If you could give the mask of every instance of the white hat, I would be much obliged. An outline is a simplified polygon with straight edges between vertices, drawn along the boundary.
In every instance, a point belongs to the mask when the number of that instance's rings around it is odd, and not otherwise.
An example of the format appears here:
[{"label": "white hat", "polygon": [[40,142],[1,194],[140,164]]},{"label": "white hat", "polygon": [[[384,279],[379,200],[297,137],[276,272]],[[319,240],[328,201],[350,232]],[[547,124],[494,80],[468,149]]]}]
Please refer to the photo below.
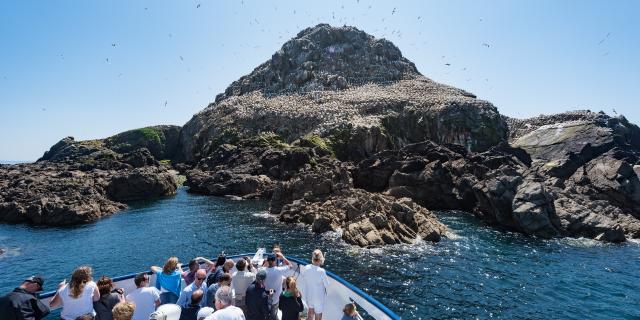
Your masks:
[{"label": "white hat", "polygon": [[196,318],[199,320],[203,319],[214,313],[215,310],[213,308],[209,307],[203,307],[198,311],[197,316]]}]

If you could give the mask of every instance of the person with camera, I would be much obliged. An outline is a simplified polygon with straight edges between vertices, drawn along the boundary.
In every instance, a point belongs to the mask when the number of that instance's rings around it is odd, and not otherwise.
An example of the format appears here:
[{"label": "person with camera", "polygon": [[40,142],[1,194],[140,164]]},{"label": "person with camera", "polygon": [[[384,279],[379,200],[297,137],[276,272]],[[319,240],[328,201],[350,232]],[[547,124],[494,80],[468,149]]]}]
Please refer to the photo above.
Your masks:
[{"label": "person with camera", "polygon": [[113,320],[113,316],[112,311],[113,307],[117,304],[125,301],[124,294],[124,290],[121,288],[114,290],[114,285],[113,280],[106,276],[102,276],[97,282],[98,289],[100,293],[100,300],[93,302],[94,310],[96,313],[94,320]]},{"label": "person with camera", "polygon": [[39,276],[31,276],[23,281],[21,285],[5,296],[0,297],[0,313],[2,319],[11,320],[40,320],[50,313],[50,310],[48,306],[38,300],[37,292],[41,291],[45,280]]},{"label": "person with camera", "polygon": [[[280,252],[273,254],[268,254],[266,262],[266,280],[265,282],[267,290],[273,291],[273,295],[271,305],[272,319],[278,319],[277,313],[279,304],[279,299],[283,289],[283,281],[292,263]],[[278,259],[282,260],[283,264],[282,266],[277,266],[277,261]]]},{"label": "person with camera", "polygon": [[255,280],[246,290],[245,299],[245,306],[246,310],[245,315],[247,320],[271,320],[271,305],[270,301],[273,296],[273,290],[266,291],[265,282],[267,275],[266,270],[262,269],[257,272]]}]

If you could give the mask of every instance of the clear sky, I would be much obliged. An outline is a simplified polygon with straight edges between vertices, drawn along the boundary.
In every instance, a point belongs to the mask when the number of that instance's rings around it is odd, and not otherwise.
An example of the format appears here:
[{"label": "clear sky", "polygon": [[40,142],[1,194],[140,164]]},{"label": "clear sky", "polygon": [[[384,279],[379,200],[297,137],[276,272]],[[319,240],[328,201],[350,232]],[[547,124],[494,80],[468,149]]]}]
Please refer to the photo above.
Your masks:
[{"label": "clear sky", "polygon": [[265,61],[288,40],[304,28],[321,23],[355,26],[375,36],[389,39],[399,47],[403,55],[414,62],[421,73],[437,81],[465,89],[496,105],[502,114],[519,118],[578,109],[621,113],[634,123],[640,123],[640,109],[634,97],[640,85],[640,1],[365,1],[204,1],[49,1],[7,0],[0,3],[0,160],[35,160],[54,143],[66,136],[82,139],[102,138],[126,130],[156,124],[184,124],[229,84]]}]

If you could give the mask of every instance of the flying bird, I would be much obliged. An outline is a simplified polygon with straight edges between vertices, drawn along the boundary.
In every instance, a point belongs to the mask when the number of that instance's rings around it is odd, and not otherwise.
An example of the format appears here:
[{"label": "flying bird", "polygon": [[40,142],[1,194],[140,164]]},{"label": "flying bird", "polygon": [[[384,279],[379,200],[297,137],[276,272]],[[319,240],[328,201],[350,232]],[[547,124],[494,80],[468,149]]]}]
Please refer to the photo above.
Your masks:
[{"label": "flying bird", "polygon": [[180,60],[183,61],[184,61],[183,57],[181,56],[179,56]]},{"label": "flying bird", "polygon": [[450,66],[452,64],[448,63],[445,63],[446,66]]},{"label": "flying bird", "polygon": [[112,47],[116,47],[116,43],[112,43],[111,45]]},{"label": "flying bird", "polygon": [[396,11],[396,7],[394,7],[392,11],[392,15],[395,14]]},{"label": "flying bird", "polygon": [[482,45],[488,48],[490,47],[490,45],[486,43],[483,43]]},{"label": "flying bird", "polygon": [[109,59],[107,58],[105,58],[105,60],[108,64],[109,63]]},{"label": "flying bird", "polygon": [[608,33],[607,33],[605,37],[597,43],[599,44],[597,45],[601,45],[610,35],[610,32]]},{"label": "flying bird", "polygon": [[166,107],[168,102],[169,101],[165,101],[164,103],[164,107]]},{"label": "flying bird", "polygon": [[198,3],[196,8],[200,8],[202,6],[200,5],[202,4]]}]

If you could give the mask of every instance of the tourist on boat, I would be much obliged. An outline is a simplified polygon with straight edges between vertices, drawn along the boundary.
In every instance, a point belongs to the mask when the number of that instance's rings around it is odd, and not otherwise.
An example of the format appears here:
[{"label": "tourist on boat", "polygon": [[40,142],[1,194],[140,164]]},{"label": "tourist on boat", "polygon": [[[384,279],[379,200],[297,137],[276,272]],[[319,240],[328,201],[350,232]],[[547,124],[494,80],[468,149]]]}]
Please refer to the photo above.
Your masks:
[{"label": "tourist on boat", "polygon": [[304,308],[300,292],[298,291],[295,277],[290,276],[285,279],[285,289],[282,293],[279,300],[279,308],[282,312],[282,320],[298,320],[300,317],[300,313],[303,312]]},{"label": "tourist on boat", "polygon": [[49,307],[40,301],[37,296],[37,292],[41,291],[45,280],[39,276],[31,276],[23,281],[21,285],[5,296],[0,297],[0,315],[2,315],[2,319],[11,320],[40,320],[50,313]]},{"label": "tourist on boat", "polygon": [[182,269],[177,257],[170,257],[165,263],[163,267],[151,266],[151,270],[156,274],[156,288],[160,290],[160,298],[161,304],[171,303],[175,304],[179,297],[181,289]]},{"label": "tourist on boat", "polygon": [[205,319],[208,320],[245,320],[245,316],[243,312],[239,307],[233,306],[234,298],[232,290],[229,286],[222,286],[216,291],[215,296],[215,303],[216,311],[210,316]]},{"label": "tourist on boat", "polygon": [[[278,244],[274,244],[272,251],[273,254],[277,256],[279,254],[277,253],[282,253],[282,249],[280,245]],[[276,260],[276,265],[278,266],[282,266],[284,262],[282,259],[278,258]]]},{"label": "tourist on boat", "polygon": [[321,320],[326,296],[326,290],[329,285],[328,278],[325,270],[321,267],[325,261],[323,253],[317,249],[312,252],[312,264],[305,265],[302,269],[299,280],[304,298],[308,308],[308,320],[312,320],[314,319]]},{"label": "tourist on boat", "polygon": [[[268,291],[273,289],[273,293],[271,305],[272,318],[277,320],[277,313],[279,302],[279,298],[282,292],[283,284],[283,280],[288,272],[291,265],[290,261],[286,259],[282,253],[268,255],[266,265],[267,263],[266,271],[267,275],[265,283]],[[276,265],[276,259],[282,259],[284,265],[280,266]]]},{"label": "tourist on boat", "polygon": [[137,288],[126,296],[126,301],[131,302],[136,305],[133,320],[149,320],[149,315],[155,311],[156,307],[160,305],[160,292],[154,287],[148,287],[150,280],[148,274],[143,272],[136,275],[134,279],[134,282]]},{"label": "tourist on boat", "polygon": [[201,268],[199,262],[204,262],[204,270],[208,270],[213,268],[214,264],[213,262],[203,257],[197,257],[189,261],[188,268],[189,266],[189,272],[183,272],[182,277],[185,281],[185,285],[190,285],[194,281],[197,270]]},{"label": "tourist on boat", "polygon": [[273,291],[270,292],[266,290],[265,283],[267,275],[266,271],[264,269],[260,269],[256,275],[256,279],[247,289],[245,296],[245,302],[246,310],[245,315],[247,320],[271,320],[271,305],[269,301],[270,297],[273,295]]},{"label": "tourist on boat", "polygon": [[244,259],[239,259],[236,265],[237,271],[233,273],[231,281],[231,287],[235,294],[235,306],[236,306],[246,311],[245,306],[245,294],[249,286],[255,280],[256,276],[254,272],[247,271],[247,267],[251,266],[251,263]]},{"label": "tourist on boat", "polygon": [[71,276],[71,280],[68,285],[65,280],[58,285],[58,290],[50,302],[52,309],[62,304],[62,310],[59,316],[65,320],[74,320],[81,315],[90,314],[95,315],[93,306],[93,302],[100,300],[100,294],[96,283],[92,281],[92,269],[87,266],[82,266],[75,269]]},{"label": "tourist on boat", "polygon": [[120,303],[125,301],[123,294],[124,294],[124,289],[116,289],[114,292],[114,285],[113,280],[106,276],[102,276],[97,282],[98,289],[100,294],[100,299],[93,303],[93,308],[96,313],[95,320],[112,320],[112,310],[116,304]]},{"label": "tourist on boat", "polygon": [[216,261],[215,263],[209,271],[209,273],[207,277],[207,286],[211,286],[210,285],[218,282],[218,278],[225,272],[222,269],[227,260],[225,254],[223,253],[218,256]]},{"label": "tourist on boat", "polygon": [[225,286],[229,286],[230,288],[231,284],[232,278],[230,274],[226,273],[224,273],[219,279],[218,283],[213,284],[207,288],[207,295],[205,303],[205,306],[213,307],[215,302],[215,294],[220,287]]},{"label": "tourist on boat", "polygon": [[343,309],[343,316],[340,320],[363,320],[363,319],[357,311],[356,304],[352,302],[347,304],[346,304],[344,308]]},{"label": "tourist on boat", "polygon": [[[184,288],[181,292],[178,300],[176,304],[182,307],[186,307],[191,301],[191,297],[194,291],[198,290],[202,290],[205,297],[207,292],[207,287],[205,283],[206,275],[206,269],[200,269],[196,272],[196,276],[194,282]],[[206,305],[204,299],[200,302],[200,306],[203,307]]]},{"label": "tourist on boat", "polygon": [[133,303],[124,301],[126,302],[121,302],[115,305],[112,311],[113,316],[113,320],[132,320],[136,307]]},{"label": "tourist on boat", "polygon": [[214,273],[209,275],[207,279],[207,285],[209,286],[211,285],[219,282],[220,278],[223,274],[227,274],[231,275],[231,271],[234,267],[235,266],[235,262],[231,259],[226,259],[224,263],[220,266],[216,268]]},{"label": "tourist on boat", "polygon": [[197,316],[197,320],[203,320],[209,316],[214,313],[215,309],[211,307],[204,307],[199,309]]},{"label": "tourist on boat", "polygon": [[204,292],[199,289],[193,292],[191,296],[191,300],[186,306],[181,308],[180,320],[197,320],[197,314],[201,308],[200,304],[204,296]]}]

